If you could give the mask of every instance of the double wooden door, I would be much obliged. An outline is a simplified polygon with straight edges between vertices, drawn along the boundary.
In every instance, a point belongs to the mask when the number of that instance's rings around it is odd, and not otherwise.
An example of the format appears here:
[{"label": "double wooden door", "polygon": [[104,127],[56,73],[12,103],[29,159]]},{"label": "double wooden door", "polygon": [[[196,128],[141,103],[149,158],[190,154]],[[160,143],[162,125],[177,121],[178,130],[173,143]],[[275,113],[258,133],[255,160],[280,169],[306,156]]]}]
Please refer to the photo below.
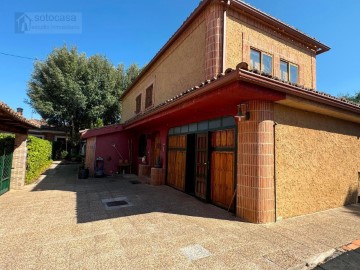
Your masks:
[{"label": "double wooden door", "polygon": [[[227,208],[233,204],[232,200],[234,192],[235,154],[235,129],[225,130],[201,133],[195,135],[195,165],[191,170],[194,170],[195,180],[191,185],[195,185],[195,196],[204,200],[211,202],[224,208]],[[169,137],[168,161],[167,176],[167,184],[185,192],[186,182],[190,179],[186,179],[187,163],[188,152],[187,135],[175,135]]]}]

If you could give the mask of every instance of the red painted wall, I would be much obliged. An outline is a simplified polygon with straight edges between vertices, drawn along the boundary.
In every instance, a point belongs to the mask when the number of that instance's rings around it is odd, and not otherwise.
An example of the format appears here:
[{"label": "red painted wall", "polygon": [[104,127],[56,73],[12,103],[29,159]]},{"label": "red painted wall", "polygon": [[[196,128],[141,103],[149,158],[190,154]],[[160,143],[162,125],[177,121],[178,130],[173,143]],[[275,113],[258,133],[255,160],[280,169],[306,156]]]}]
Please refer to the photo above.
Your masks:
[{"label": "red painted wall", "polygon": [[[129,145],[131,138],[133,141],[132,132],[124,131],[119,132],[97,136],[96,144],[95,157],[102,157],[104,160],[104,170],[105,174],[110,175],[115,173],[119,171],[118,165],[121,158],[113,146],[114,144],[121,155],[124,162],[129,159]],[[134,149],[133,148],[133,156],[138,154],[134,153]]]}]

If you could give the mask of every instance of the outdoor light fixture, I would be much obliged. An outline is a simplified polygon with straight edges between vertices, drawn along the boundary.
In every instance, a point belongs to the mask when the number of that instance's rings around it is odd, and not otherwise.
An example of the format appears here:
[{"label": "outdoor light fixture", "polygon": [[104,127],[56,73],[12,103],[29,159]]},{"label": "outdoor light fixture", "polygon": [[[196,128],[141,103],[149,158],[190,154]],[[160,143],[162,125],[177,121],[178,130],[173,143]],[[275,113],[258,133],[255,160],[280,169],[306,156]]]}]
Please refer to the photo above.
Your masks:
[{"label": "outdoor light fixture", "polygon": [[237,104],[238,110],[237,115],[235,117],[239,118],[241,120],[246,120],[246,121],[250,119],[250,112],[248,110],[248,105],[246,104],[239,104],[238,106]]}]

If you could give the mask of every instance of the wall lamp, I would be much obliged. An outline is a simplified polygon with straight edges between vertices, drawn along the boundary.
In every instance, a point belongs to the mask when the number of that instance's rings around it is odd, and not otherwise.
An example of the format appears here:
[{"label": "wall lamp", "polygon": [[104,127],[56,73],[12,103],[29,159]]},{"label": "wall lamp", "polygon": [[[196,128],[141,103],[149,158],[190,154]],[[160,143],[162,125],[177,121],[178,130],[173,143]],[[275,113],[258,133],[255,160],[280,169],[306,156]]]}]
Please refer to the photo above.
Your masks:
[{"label": "wall lamp", "polygon": [[239,118],[239,119],[244,121],[244,120],[246,121],[250,119],[250,112],[248,110],[248,105],[246,104],[239,104],[238,106],[237,104],[238,111],[236,116],[235,117]]}]

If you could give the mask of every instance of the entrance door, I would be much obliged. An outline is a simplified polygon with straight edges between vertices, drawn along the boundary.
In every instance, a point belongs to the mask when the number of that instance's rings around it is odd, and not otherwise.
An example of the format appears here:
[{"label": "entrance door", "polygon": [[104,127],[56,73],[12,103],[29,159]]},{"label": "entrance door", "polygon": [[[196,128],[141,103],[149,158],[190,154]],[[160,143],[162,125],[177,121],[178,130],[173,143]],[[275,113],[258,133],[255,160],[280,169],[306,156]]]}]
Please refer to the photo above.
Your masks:
[{"label": "entrance door", "polygon": [[13,149],[13,141],[9,139],[9,142],[5,141],[7,142],[0,144],[0,191],[0,195],[8,191],[10,187],[10,180],[12,163]]},{"label": "entrance door", "polygon": [[196,168],[195,191],[195,195],[200,198],[207,200],[207,182],[208,160],[208,134],[206,133],[204,134],[197,134],[196,143]]}]

